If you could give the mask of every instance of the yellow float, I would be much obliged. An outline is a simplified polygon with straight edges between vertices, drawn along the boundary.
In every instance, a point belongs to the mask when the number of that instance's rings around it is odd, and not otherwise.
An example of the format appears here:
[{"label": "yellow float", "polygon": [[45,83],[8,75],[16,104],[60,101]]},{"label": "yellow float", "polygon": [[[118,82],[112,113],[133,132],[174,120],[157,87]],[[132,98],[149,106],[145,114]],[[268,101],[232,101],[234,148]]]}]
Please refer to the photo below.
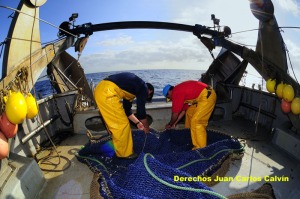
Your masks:
[{"label": "yellow float", "polygon": [[36,100],[32,95],[31,93],[28,93],[26,97],[27,113],[26,118],[31,119],[35,117],[38,113],[38,109]]},{"label": "yellow float", "polygon": [[266,83],[266,87],[268,92],[273,93],[275,93],[276,79],[268,79]]},{"label": "yellow float", "polygon": [[6,101],[5,110],[6,115],[9,121],[14,124],[21,124],[26,117],[27,113],[27,107],[25,99],[23,95],[19,92],[9,92],[9,96],[7,96],[3,99]]},{"label": "yellow float", "polygon": [[283,91],[283,99],[287,101],[287,102],[291,102],[294,98],[294,90],[292,86],[288,84],[284,86]]},{"label": "yellow float", "polygon": [[286,85],[282,82],[278,84],[276,90],[276,94],[281,100],[283,97],[283,90],[285,86]]},{"label": "yellow float", "polygon": [[300,114],[300,98],[299,97],[295,97],[297,98],[294,98],[291,104],[291,109],[292,113],[296,115]]}]

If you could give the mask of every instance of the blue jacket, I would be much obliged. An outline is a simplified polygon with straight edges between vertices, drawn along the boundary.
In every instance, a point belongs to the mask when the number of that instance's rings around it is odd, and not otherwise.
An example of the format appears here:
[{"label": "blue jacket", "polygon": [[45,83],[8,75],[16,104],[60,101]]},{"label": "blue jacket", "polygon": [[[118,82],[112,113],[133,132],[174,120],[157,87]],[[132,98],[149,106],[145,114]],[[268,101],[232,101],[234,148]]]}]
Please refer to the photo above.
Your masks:
[{"label": "blue jacket", "polygon": [[[108,76],[105,80],[108,80],[114,83],[120,88],[136,96],[137,112],[137,117],[140,119],[145,119],[146,117],[146,111],[145,106],[146,100],[148,96],[148,89],[146,83],[139,77],[132,73],[128,72],[124,72],[120,73]],[[132,109],[131,111],[132,106],[132,102],[125,99],[123,99],[123,106],[125,110],[126,115],[128,116],[132,114]]]}]

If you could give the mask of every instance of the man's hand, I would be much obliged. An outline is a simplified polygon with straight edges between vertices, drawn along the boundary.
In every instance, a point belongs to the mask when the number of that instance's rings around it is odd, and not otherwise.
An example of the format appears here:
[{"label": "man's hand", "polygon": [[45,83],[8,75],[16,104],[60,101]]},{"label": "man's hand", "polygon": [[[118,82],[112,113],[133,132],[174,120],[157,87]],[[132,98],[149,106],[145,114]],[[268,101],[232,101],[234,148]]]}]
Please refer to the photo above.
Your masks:
[{"label": "man's hand", "polygon": [[145,128],[142,122],[140,122],[137,124],[137,128],[140,130],[144,130]]},{"label": "man's hand", "polygon": [[175,128],[176,127],[175,124],[171,125],[169,124],[171,123],[169,123],[165,125],[165,129]]},{"label": "man's hand", "polygon": [[165,125],[165,129],[170,129],[172,127],[169,123]]},{"label": "man's hand", "polygon": [[150,129],[147,119],[141,119],[140,122],[141,123],[143,124],[143,129],[140,129],[138,125],[138,127],[139,129],[144,131],[145,133],[149,133],[150,131]]},{"label": "man's hand", "polygon": [[175,128],[176,124],[177,124],[177,120],[179,115],[179,113],[173,113],[172,111],[171,119],[169,123],[165,126],[165,129]]}]

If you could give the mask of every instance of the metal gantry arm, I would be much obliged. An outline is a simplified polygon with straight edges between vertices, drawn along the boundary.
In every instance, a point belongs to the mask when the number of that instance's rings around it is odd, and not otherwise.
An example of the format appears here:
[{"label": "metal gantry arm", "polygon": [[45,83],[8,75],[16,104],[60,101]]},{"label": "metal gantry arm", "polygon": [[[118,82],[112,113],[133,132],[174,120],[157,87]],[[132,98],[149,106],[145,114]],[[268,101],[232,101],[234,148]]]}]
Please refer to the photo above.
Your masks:
[{"label": "metal gantry arm", "polygon": [[[124,21],[122,22],[113,22],[98,24],[87,23],[80,25],[76,26],[72,29],[67,26],[63,26],[65,31],[66,32],[60,31],[59,35],[67,35],[70,33],[74,35],[78,35],[82,34],[87,35],[91,35],[95,32],[112,30],[123,29],[160,29],[180,31],[190,32],[197,36],[204,34],[209,35],[213,37],[219,37],[226,36],[230,30],[227,26],[224,32],[212,30],[208,27],[196,24],[197,25],[190,25],[175,23],[166,22],[148,21]],[[63,22],[63,24],[67,22]]]},{"label": "metal gantry arm", "polygon": [[[214,42],[213,40],[214,38],[218,39],[217,41],[223,40],[231,34],[231,29],[227,26],[224,27],[224,31],[219,31],[213,30],[209,27],[197,24],[193,26],[184,24],[165,22],[147,21],[125,21],[121,22],[114,22],[98,24],[87,23],[80,25],[76,26],[72,29],[64,24],[69,24],[72,22],[64,22],[60,25],[61,29],[58,35],[65,36],[79,35],[83,34],[86,36],[92,35],[94,32],[103,31],[122,29],[160,29],[189,32],[192,33],[200,39],[200,41],[209,49],[210,53],[217,43],[217,45],[223,44],[225,42]],[[207,35],[211,37],[209,38],[205,37],[202,35]]]},{"label": "metal gantry arm", "polygon": [[[147,21],[125,21],[121,22],[112,22],[108,23],[96,24],[87,23],[82,25],[76,26],[72,29],[65,30],[75,35],[91,35],[95,32],[102,31],[122,29],[160,29],[190,32],[197,36],[200,40],[210,51],[217,46],[222,47],[236,54],[250,63],[262,76],[266,80],[270,78],[274,78],[275,74],[280,74],[282,75],[281,79],[286,82],[298,88],[299,84],[284,71],[279,68],[271,61],[266,59],[262,57],[260,53],[241,45],[232,42],[226,39],[231,33],[230,27],[225,26],[223,31],[218,31],[202,25],[197,24],[193,26],[193,25],[180,24],[176,23],[163,22]],[[68,33],[63,33],[67,36],[68,36]]]}]

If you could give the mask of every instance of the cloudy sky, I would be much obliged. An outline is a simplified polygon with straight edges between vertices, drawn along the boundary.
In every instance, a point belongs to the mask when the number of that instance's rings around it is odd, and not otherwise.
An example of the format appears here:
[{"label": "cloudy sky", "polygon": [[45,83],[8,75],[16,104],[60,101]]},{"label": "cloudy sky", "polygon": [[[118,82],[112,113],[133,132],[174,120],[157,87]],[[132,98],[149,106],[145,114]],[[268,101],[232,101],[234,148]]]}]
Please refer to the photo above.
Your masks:
[{"label": "cloudy sky", "polygon": [[[40,18],[49,22],[57,26],[62,22],[68,20],[72,13],[79,13],[79,17],[74,24],[78,25],[89,22],[93,24],[121,21],[154,21],[171,22],[192,25],[198,24],[213,28],[213,23],[211,19],[211,14],[215,14],[216,18],[220,19],[221,30],[225,25],[230,27],[232,32],[231,41],[238,42],[250,48],[255,49],[257,38],[258,21],[251,12],[250,8],[250,4],[248,0],[126,0],[48,0],[44,5],[40,7]],[[212,61],[212,57],[208,51],[198,39],[191,33],[166,30],[134,29],[136,30],[118,30],[98,32],[94,33],[90,38],[87,45],[80,58],[81,65],[87,73],[106,71],[111,71],[143,69],[193,69],[206,70]],[[282,28],[282,34],[288,49],[294,71],[300,79],[300,34],[300,4],[299,0],[273,0],[277,22],[280,27],[299,27],[297,28]],[[0,42],[4,41],[9,25],[10,19],[8,17],[12,12],[11,10],[0,8],[0,19],[1,23],[0,36]],[[57,29],[47,24],[41,22],[41,37],[43,43],[57,38]],[[0,5],[5,6],[16,7],[19,1],[15,0],[0,0]],[[218,54],[220,49],[213,49],[214,56]],[[68,52],[77,57],[73,49]],[[255,75],[249,67],[249,73]]]}]

